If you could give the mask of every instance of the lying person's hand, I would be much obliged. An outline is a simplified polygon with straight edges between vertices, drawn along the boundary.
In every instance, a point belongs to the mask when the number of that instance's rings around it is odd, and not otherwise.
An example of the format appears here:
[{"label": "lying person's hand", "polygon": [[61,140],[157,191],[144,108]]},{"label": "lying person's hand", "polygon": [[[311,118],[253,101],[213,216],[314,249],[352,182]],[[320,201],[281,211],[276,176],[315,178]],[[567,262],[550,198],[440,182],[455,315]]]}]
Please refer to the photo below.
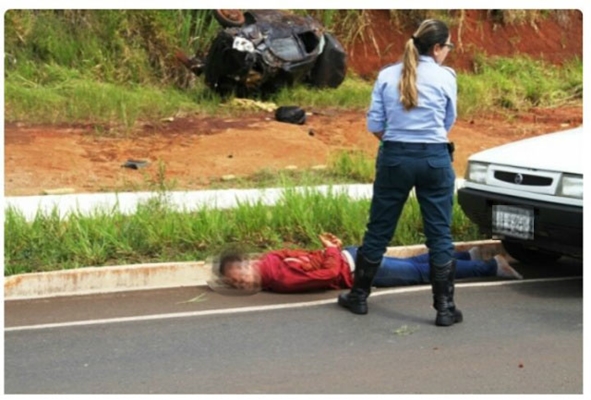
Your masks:
[{"label": "lying person's hand", "polygon": [[324,233],[319,235],[319,238],[325,248],[332,247],[334,247],[341,248],[342,244],[341,240],[337,237],[334,235],[330,233]]}]

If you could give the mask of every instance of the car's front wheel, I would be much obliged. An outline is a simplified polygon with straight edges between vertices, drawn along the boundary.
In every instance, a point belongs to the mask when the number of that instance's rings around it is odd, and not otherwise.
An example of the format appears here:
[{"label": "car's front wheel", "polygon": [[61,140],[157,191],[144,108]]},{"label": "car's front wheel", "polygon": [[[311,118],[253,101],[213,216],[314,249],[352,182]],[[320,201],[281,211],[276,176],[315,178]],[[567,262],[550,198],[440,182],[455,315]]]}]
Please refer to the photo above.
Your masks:
[{"label": "car's front wheel", "polygon": [[318,57],[314,66],[310,73],[309,82],[313,86],[321,88],[336,88],[342,83],[345,78],[347,69],[346,56],[346,52],[336,37],[327,32],[324,33],[325,43],[324,48],[322,52]]},{"label": "car's front wheel", "polygon": [[548,264],[557,261],[561,256],[561,254],[554,252],[537,249],[527,248],[522,243],[513,241],[502,240],[503,247],[510,256],[519,261],[525,264]]},{"label": "car's front wheel", "polygon": [[244,15],[242,11],[237,9],[214,9],[213,12],[214,17],[222,27],[226,28],[233,27],[239,27],[243,25],[245,21]]}]

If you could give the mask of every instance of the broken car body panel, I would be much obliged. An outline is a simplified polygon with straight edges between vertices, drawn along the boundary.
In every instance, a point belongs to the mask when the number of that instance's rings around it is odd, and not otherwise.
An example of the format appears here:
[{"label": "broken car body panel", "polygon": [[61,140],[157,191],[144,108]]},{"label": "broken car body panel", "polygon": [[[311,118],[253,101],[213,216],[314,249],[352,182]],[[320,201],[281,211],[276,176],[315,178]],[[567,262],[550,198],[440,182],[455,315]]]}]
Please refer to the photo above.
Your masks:
[{"label": "broken car body panel", "polygon": [[206,84],[215,91],[223,95],[234,93],[237,97],[245,97],[270,94],[285,86],[300,82],[314,86],[336,88],[343,82],[346,72],[346,52],[336,38],[325,30],[323,26],[311,17],[295,15],[279,10],[258,10],[244,12],[244,24],[238,27],[228,27],[219,32],[213,41],[201,68],[190,67],[200,64],[194,59],[184,61],[185,65],[198,75],[203,71]]}]

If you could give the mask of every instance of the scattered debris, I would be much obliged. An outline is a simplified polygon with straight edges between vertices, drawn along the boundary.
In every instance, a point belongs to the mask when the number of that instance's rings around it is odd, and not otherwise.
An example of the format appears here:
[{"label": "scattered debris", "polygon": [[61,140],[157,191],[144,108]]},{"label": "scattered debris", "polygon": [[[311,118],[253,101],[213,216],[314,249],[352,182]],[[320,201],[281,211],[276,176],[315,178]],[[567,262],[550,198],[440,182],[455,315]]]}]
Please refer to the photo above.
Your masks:
[{"label": "scattered debris", "polygon": [[45,195],[55,195],[68,194],[75,193],[75,189],[71,188],[58,188],[56,189],[46,189],[41,192]]},{"label": "scattered debris", "polygon": [[206,296],[206,293],[201,293],[201,294],[189,300],[181,302],[177,302],[176,304],[182,304],[198,302],[203,302],[208,300]]},{"label": "scattered debris", "polygon": [[138,160],[128,159],[123,165],[122,163],[122,167],[133,169],[138,169],[146,167],[148,164],[148,162],[144,160]]},{"label": "scattered debris", "polygon": [[302,125],[306,122],[306,112],[301,108],[297,106],[280,106],[275,112],[275,117],[277,121],[295,124]]},{"label": "scattered debris", "polygon": [[417,331],[418,331],[419,327],[417,326],[410,327],[406,325],[403,325],[403,326],[392,332],[395,334],[399,336],[406,336],[412,334]]},{"label": "scattered debris", "polygon": [[269,112],[273,112],[277,107],[276,103],[258,101],[250,99],[238,98],[234,98],[225,104],[234,107],[249,109],[260,109]]},{"label": "scattered debris", "polygon": [[316,165],[311,167],[312,170],[326,170],[328,168],[327,165],[326,165],[320,164],[322,165]]}]

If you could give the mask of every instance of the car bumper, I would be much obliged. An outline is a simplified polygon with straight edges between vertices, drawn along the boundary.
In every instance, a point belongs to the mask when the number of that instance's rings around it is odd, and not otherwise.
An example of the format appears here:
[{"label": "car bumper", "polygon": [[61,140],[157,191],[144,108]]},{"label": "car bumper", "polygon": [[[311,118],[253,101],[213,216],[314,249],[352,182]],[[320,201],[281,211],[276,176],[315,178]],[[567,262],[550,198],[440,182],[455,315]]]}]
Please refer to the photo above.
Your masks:
[{"label": "car bumper", "polygon": [[500,237],[504,240],[517,241],[528,247],[537,248],[582,258],[583,240],[583,211],[581,207],[549,203],[496,194],[468,188],[460,188],[458,192],[458,202],[469,219],[477,225],[482,233],[493,236],[492,222],[493,206],[498,205],[521,206],[533,208],[534,218],[534,239],[521,239],[509,237]]}]

